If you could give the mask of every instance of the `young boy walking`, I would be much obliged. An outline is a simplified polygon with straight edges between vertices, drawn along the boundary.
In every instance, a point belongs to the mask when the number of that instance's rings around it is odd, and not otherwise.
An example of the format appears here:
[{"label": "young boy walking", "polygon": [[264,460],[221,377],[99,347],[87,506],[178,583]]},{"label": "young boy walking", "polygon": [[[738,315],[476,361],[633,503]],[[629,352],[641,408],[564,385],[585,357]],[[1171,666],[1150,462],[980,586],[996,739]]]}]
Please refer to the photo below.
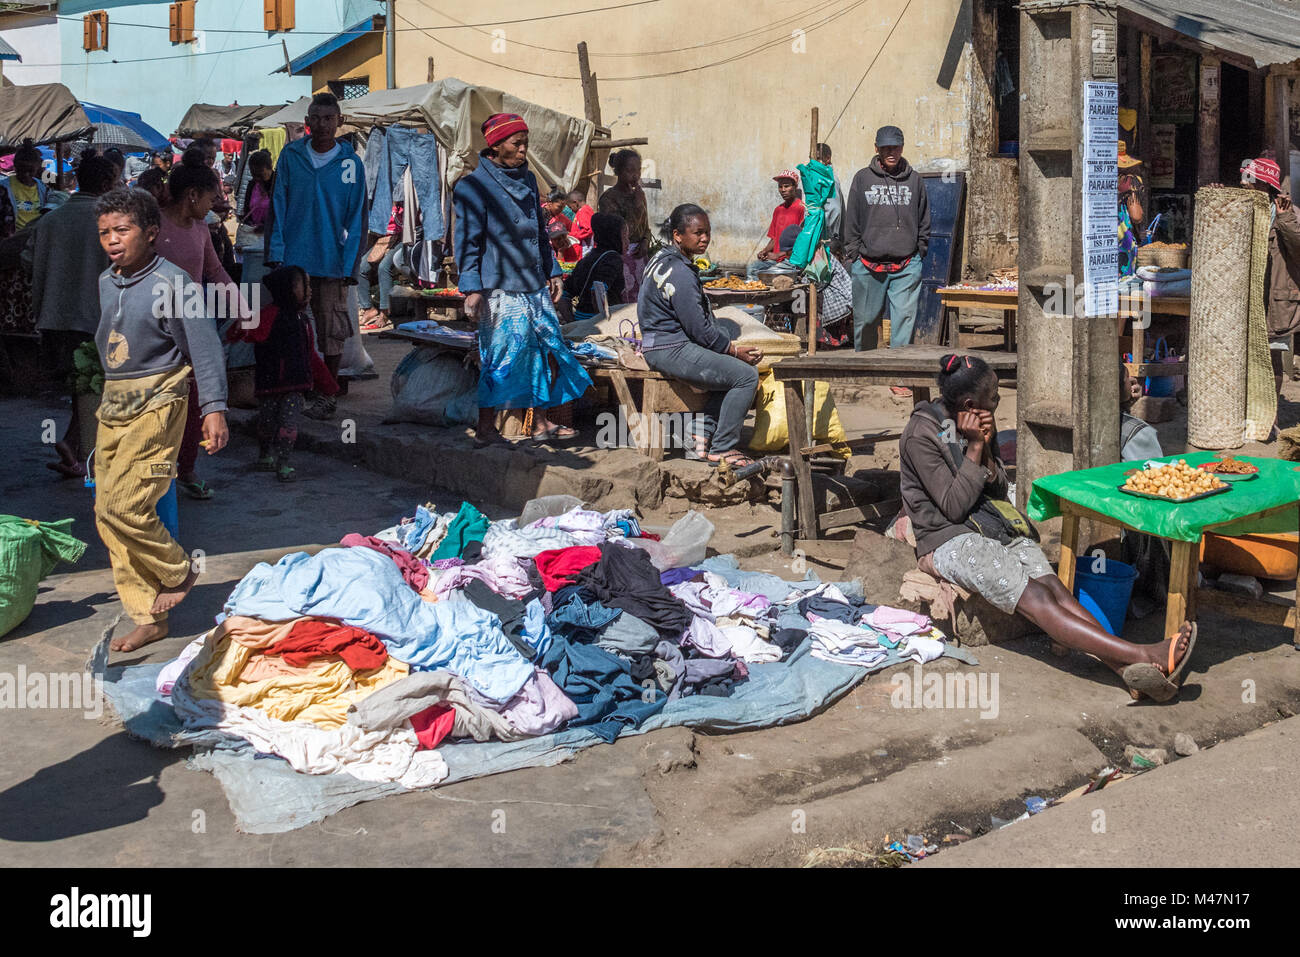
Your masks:
[{"label": "young boy walking", "polygon": [[110,645],[114,651],[131,651],[168,635],[168,613],[188,594],[197,576],[185,551],[171,536],[157,515],[157,505],[173,480],[186,421],[191,366],[197,381],[204,443],[210,455],[227,445],[227,385],[222,347],[214,323],[203,317],[188,319],[176,293],[190,280],[182,269],[156,255],[153,244],[160,227],[160,210],[155,199],[145,191],[118,188],[100,197],[95,209],[100,242],[112,265],[99,279],[101,316],[95,338],[105,371],[94,462],[96,485],[95,522],[108,551],[118,595],[136,627]]}]

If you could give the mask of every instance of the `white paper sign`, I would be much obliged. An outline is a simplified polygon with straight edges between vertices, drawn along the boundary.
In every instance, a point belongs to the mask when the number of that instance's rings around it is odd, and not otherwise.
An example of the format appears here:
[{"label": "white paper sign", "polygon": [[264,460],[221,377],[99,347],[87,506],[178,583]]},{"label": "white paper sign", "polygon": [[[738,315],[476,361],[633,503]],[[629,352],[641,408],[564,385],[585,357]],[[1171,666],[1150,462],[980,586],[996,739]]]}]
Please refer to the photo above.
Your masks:
[{"label": "white paper sign", "polygon": [[1115,315],[1118,310],[1119,248],[1118,229],[1118,84],[1111,82],[1085,82],[1082,162],[1083,220],[1082,224],[1085,316],[1090,317]]}]

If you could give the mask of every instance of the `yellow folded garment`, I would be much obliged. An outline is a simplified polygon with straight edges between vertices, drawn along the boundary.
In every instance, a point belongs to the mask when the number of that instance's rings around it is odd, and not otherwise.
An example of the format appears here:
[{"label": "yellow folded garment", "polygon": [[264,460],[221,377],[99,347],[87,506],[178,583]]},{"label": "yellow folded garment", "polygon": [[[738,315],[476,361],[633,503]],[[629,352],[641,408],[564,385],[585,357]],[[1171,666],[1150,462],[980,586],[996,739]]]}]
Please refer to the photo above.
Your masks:
[{"label": "yellow folded garment", "polygon": [[307,667],[292,667],[280,662],[271,668],[259,650],[237,640],[234,632],[218,628],[213,630],[187,673],[190,692],[195,699],[214,699],[233,706],[256,707],[275,719],[287,721],[308,721],[324,729],[335,729],[346,723],[347,708],[382,687],[409,674],[408,665],[390,656],[381,668],[355,672],[337,656],[323,658]]}]

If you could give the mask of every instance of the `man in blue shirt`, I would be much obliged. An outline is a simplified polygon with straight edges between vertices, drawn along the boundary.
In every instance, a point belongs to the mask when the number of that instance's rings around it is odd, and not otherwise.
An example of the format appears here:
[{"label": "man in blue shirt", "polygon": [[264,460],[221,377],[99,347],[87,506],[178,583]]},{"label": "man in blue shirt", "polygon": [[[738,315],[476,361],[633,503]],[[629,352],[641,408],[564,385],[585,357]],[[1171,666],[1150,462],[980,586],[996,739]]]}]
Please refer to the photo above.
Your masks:
[{"label": "man in blue shirt", "polygon": [[[266,250],[267,265],[299,265],[311,278],[311,308],[318,340],[331,375],[338,378],[344,342],[353,335],[353,319],[348,307],[347,286],[355,284],[365,236],[365,177],[362,161],[349,144],[336,141],[342,115],[336,97],[321,92],[313,97],[305,120],[310,136],[287,145],[282,151],[277,164]],[[330,418],[336,410],[336,399],[320,396],[305,414],[318,419]]]}]

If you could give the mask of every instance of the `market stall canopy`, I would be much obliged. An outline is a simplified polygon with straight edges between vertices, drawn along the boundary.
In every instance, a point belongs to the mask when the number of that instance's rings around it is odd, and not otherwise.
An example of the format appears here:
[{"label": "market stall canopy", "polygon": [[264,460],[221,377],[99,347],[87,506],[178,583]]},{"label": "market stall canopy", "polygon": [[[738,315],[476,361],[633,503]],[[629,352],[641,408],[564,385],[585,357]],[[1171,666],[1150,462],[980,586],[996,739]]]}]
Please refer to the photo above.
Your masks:
[{"label": "market stall canopy", "polygon": [[37,145],[88,138],[94,133],[94,127],[80,104],[66,86],[56,83],[6,87],[0,89],[0,152],[11,152],[19,146],[25,138],[31,138]]},{"label": "market stall canopy", "polygon": [[216,134],[224,137],[239,138],[259,120],[281,109],[280,105],[222,106],[207,104],[193,104],[177,126],[176,135],[184,137],[195,137],[207,134]]},{"label": "market stall canopy", "polygon": [[283,126],[289,123],[303,123],[311,102],[312,96],[304,96],[255,122],[253,128],[270,128]]},{"label": "market stall canopy", "polygon": [[1300,58],[1300,10],[1291,0],[1233,0],[1229,4],[1219,0],[1119,0],[1119,7],[1205,44],[1250,59],[1258,68],[1292,62]]},{"label": "market stall canopy", "polygon": [[529,126],[528,162],[538,179],[543,192],[557,185],[570,189],[577,185],[595,128],[591,122],[525,101],[493,88],[468,84],[453,77],[426,84],[372,93],[342,102],[345,120],[363,128],[370,123],[392,124],[397,122],[429,128],[447,154],[446,180],[449,186],[474,169],[478,161],[478,152],[484,145],[480,126],[489,115],[501,112],[520,114]]},{"label": "market stall canopy", "polygon": [[95,126],[95,133],[91,142],[94,147],[115,146],[125,151],[162,151],[171,149],[168,138],[144,122],[140,114],[112,109],[83,101],[82,106],[88,118]]}]

